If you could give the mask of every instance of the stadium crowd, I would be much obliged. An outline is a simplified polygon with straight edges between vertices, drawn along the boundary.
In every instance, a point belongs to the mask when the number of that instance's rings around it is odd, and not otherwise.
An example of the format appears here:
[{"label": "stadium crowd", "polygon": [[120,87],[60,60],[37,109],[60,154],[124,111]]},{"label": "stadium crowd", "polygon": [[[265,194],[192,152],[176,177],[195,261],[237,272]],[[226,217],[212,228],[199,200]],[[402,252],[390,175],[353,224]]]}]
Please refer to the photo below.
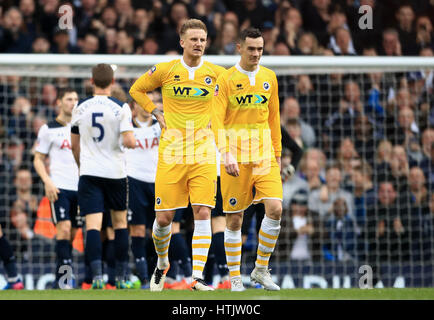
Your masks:
[{"label": "stadium crowd", "polygon": [[[281,123],[305,152],[294,177],[282,177],[284,190],[282,228],[274,261],[308,261],[433,262],[434,256],[434,71],[421,70],[416,72],[279,76]],[[282,0],[256,1],[204,0],[176,1],[94,0],[72,1],[44,0],[4,0],[0,8],[0,53],[160,54],[181,54],[178,32],[181,24],[189,17],[199,18],[206,23],[209,33],[206,54],[236,54],[235,41],[240,30],[252,25],[262,30],[265,42],[264,55],[295,55],[434,56],[434,2],[421,0],[407,2],[386,0],[335,1],[331,0]],[[57,116],[56,96],[63,79],[49,79],[41,83],[34,79],[18,76],[4,76],[0,75],[0,136],[2,140],[0,154],[0,221],[20,260],[28,259],[28,248],[35,237],[34,228],[38,207],[44,192],[44,187],[32,166],[34,144],[40,127]],[[63,3],[74,7],[74,24],[71,30],[58,29],[58,9]],[[361,30],[358,25],[359,18],[358,7],[365,4],[373,8],[373,30]],[[78,79],[70,79],[69,85],[75,87],[81,99],[89,94],[89,84]],[[246,219],[243,230],[248,248],[252,232],[250,227],[251,219]],[[123,79],[118,84],[118,91],[127,91],[135,79]],[[286,150],[282,153],[282,163],[289,163],[292,155]],[[183,226],[189,233],[189,226],[186,222]]]}]

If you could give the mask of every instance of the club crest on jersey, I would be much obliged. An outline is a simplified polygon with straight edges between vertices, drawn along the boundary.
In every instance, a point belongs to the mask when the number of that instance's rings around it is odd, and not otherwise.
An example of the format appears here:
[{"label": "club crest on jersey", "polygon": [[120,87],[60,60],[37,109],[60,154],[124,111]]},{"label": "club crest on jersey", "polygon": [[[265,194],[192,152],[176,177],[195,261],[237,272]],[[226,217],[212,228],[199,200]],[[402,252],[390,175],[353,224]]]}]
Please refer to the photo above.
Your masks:
[{"label": "club crest on jersey", "polygon": [[154,66],[156,65],[152,66],[148,73],[150,75],[152,75],[156,70],[156,66]]},{"label": "club crest on jersey", "polygon": [[208,85],[210,85],[212,82],[212,80],[208,75],[205,79],[205,83]]},{"label": "club crest on jersey", "polygon": [[161,204],[161,199],[162,198],[158,197],[156,199],[156,204],[159,205]]},{"label": "club crest on jersey", "polygon": [[214,96],[217,96],[219,92],[219,85],[216,85],[215,87]]},{"label": "club crest on jersey", "polygon": [[231,206],[235,206],[237,203],[237,199],[235,198],[231,198],[229,199],[229,203]]},{"label": "club crest on jersey", "polygon": [[263,84],[263,88],[266,90],[267,90],[271,87],[270,86],[268,82],[264,82]]}]

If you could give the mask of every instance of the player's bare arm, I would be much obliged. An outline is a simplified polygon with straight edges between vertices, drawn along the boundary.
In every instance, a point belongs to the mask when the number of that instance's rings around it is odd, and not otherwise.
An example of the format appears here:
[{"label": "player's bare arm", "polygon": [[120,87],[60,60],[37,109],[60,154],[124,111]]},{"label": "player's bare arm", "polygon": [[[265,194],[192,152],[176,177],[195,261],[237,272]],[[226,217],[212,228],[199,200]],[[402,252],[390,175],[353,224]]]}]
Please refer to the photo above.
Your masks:
[{"label": "player's bare arm", "polygon": [[136,142],[137,144],[133,131],[124,131],[126,132],[122,132],[123,146],[130,149],[134,149],[136,146]]},{"label": "player's bare arm", "polygon": [[58,194],[60,193],[59,189],[55,186],[52,180],[48,174],[44,162],[46,158],[46,155],[39,152],[36,152],[34,158],[33,164],[36,171],[40,177],[44,184],[45,192],[45,194],[51,203],[58,199]]},{"label": "player's bare arm", "polygon": [[76,161],[78,167],[80,168],[80,135],[78,134],[71,133],[71,147],[75,161]]}]

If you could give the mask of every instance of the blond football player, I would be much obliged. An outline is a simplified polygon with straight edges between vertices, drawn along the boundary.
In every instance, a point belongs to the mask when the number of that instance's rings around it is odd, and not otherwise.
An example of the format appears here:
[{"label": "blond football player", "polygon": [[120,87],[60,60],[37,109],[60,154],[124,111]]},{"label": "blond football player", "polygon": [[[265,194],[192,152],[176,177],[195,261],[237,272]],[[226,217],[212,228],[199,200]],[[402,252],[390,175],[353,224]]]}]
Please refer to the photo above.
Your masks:
[{"label": "blond football player", "polygon": [[[203,281],[203,270],[206,262],[211,241],[211,226],[210,219],[211,209],[215,206],[216,184],[216,170],[214,138],[209,127],[211,119],[211,100],[217,77],[226,69],[202,60],[207,40],[207,29],[204,23],[196,19],[190,19],[185,22],[180,31],[180,44],[183,49],[183,58],[155,65],[135,82],[129,92],[138,104],[156,117],[162,129],[155,185],[155,204],[156,218],[153,225],[153,239],[158,259],[150,284],[151,291],[162,291],[169,266],[168,253],[171,235],[171,225],[176,209],[188,207],[189,200],[192,206],[194,217],[194,230],[192,242],[192,250],[193,280],[191,286],[193,290],[214,290]],[[163,112],[159,111],[146,94],[161,86],[163,101]]]}]

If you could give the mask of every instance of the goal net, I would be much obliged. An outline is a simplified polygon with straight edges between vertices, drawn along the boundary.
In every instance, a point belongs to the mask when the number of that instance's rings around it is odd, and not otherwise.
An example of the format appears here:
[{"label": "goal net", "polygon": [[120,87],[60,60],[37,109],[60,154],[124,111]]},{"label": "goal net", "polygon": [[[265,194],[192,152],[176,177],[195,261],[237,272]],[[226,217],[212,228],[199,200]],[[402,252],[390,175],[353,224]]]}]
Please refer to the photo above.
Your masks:
[{"label": "goal net", "polygon": [[[275,71],[278,77],[282,126],[304,151],[295,176],[283,181],[283,211],[280,236],[270,262],[271,274],[282,288],[332,287],[337,288],[357,287],[371,284],[378,287],[432,287],[434,283],[434,164],[434,58],[327,57],[279,57],[263,56],[261,64]],[[156,63],[172,60],[174,56],[48,55],[1,55],[0,60],[0,116],[1,122],[0,223],[16,254],[19,270],[27,289],[45,289],[54,280],[55,260],[55,234],[44,196],[44,187],[32,165],[34,145],[39,128],[45,123],[54,119],[57,113],[55,101],[57,88],[67,86],[76,89],[80,99],[92,94],[90,79],[91,67],[99,63],[109,63],[115,67],[116,87],[127,93],[134,80]],[[247,286],[256,256],[258,226],[262,218],[263,208],[259,205],[245,214],[242,266],[243,279]],[[77,237],[74,243],[74,266],[78,283],[83,279],[83,238]],[[234,65],[239,59],[235,56],[207,56],[206,60],[227,67]],[[291,151],[283,148],[282,165],[288,165],[291,160]],[[183,230],[187,239],[192,230],[187,218]],[[5,283],[4,272],[0,263],[0,287]]]}]

